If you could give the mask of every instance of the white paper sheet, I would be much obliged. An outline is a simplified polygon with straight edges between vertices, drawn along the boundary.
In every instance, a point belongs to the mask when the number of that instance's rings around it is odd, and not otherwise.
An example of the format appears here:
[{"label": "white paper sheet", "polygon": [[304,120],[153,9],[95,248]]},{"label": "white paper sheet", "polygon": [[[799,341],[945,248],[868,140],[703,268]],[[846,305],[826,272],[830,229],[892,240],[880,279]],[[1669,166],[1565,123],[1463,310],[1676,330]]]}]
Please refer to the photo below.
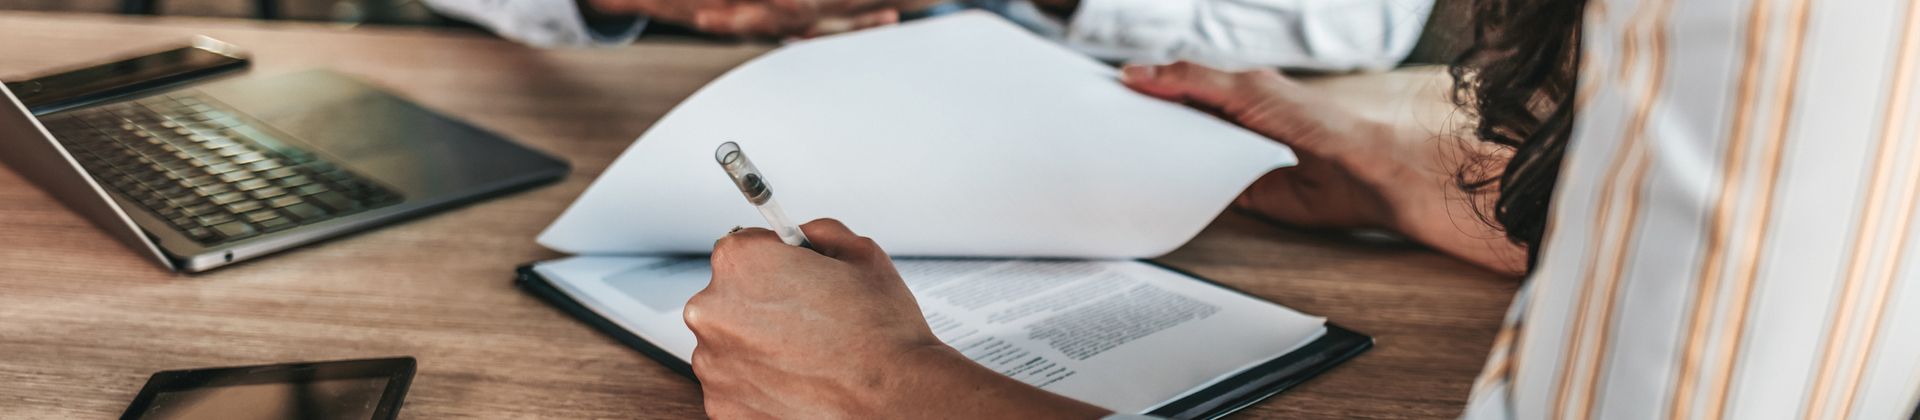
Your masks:
[{"label": "white paper sheet", "polygon": [[705,253],[730,227],[765,225],[713,161],[713,149],[724,141],[737,141],[763,172],[793,219],[838,218],[898,256],[974,256],[1127,258],[1160,256],[1191,239],[1252,180],[1273,169],[1294,164],[1295,156],[1282,145],[1206,114],[1132,92],[1118,82],[1116,70],[1038,38],[991,14],[968,14],[792,44],[747,63],[708,85],[668,114],[633,145],[538,239],[550,249],[577,254]]},{"label": "white paper sheet", "polygon": [[[937,337],[981,365],[1036,387],[1123,413],[1144,413],[1224,378],[1286,354],[1324,335],[1325,320],[1202,282],[1162,268],[1136,261],[1009,260],[968,259],[964,260],[896,259],[896,263]],[[710,269],[705,258],[621,257],[577,257],[537,264],[534,269],[578,302],[686,362],[697,343],[681,317],[685,301],[708,284]]]}]

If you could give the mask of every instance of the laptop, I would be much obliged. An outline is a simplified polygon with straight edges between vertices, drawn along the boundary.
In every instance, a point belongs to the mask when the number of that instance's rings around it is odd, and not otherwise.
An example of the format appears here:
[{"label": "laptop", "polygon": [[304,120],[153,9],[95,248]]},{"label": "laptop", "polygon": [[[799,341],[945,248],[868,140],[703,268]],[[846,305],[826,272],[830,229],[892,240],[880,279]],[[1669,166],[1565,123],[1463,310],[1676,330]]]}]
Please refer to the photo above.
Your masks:
[{"label": "laptop", "polygon": [[200,272],[564,178],[568,163],[479,128],[436,113],[351,77],[323,70],[264,77],[245,76],[209,82],[207,75],[245,67],[245,58],[228,45],[202,37],[189,47],[0,87],[0,161],[132,248],[173,271]]}]

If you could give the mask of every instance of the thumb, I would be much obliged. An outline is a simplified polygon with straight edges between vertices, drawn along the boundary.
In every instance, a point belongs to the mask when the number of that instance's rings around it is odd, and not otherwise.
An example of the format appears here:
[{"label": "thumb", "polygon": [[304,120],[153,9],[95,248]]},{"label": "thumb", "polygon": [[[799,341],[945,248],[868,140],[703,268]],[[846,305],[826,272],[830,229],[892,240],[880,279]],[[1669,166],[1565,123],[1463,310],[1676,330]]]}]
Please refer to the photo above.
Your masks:
[{"label": "thumb", "polygon": [[1130,88],[1160,99],[1177,102],[1214,114],[1267,137],[1311,153],[1331,153],[1326,148],[1334,146],[1326,139],[1331,133],[1330,127],[1343,127],[1347,118],[1337,107],[1322,103],[1321,99],[1273,69],[1229,72],[1183,61],[1165,65],[1130,65],[1122,68],[1122,82]]},{"label": "thumb", "polygon": [[1270,82],[1265,75],[1277,79],[1279,74],[1269,71],[1228,72],[1185,61],[1162,65],[1128,65],[1122,69],[1122,81],[1129,87],[1139,92],[1165,100],[1179,102],[1230,116],[1244,112],[1271,90]]},{"label": "thumb", "polygon": [[858,235],[837,219],[825,218],[804,223],[801,228],[817,252],[828,257],[852,263],[867,264],[889,262],[889,257],[872,239]]}]

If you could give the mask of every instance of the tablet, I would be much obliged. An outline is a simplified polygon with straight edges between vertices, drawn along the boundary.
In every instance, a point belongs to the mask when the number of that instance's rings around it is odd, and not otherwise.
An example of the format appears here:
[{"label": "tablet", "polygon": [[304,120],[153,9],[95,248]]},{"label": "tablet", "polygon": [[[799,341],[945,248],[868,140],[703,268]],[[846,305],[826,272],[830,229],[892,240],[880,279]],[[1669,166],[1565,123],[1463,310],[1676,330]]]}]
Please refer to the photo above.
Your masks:
[{"label": "tablet", "polygon": [[122,417],[126,420],[228,419],[235,420],[375,420],[394,419],[416,368],[416,360],[411,357],[165,371],[153,375]]}]

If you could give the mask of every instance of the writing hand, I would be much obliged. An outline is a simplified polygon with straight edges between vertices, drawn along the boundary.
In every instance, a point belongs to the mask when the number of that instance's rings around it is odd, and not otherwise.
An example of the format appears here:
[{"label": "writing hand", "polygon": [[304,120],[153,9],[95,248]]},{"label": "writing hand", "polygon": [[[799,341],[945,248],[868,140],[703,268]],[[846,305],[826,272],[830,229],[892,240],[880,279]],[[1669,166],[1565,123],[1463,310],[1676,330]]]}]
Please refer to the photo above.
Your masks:
[{"label": "writing hand", "polygon": [[748,228],[717,241],[712,257],[713,277],[708,287],[689,300],[683,314],[698,343],[692,357],[693,368],[702,385],[707,413],[714,418],[754,417],[825,418],[1098,418],[1103,410],[1028,386],[973,363],[934,337],[917,304],[886,253],[870,239],[856,235],[836,220],[822,219],[801,226],[816,250],[784,245],[772,231]]}]

